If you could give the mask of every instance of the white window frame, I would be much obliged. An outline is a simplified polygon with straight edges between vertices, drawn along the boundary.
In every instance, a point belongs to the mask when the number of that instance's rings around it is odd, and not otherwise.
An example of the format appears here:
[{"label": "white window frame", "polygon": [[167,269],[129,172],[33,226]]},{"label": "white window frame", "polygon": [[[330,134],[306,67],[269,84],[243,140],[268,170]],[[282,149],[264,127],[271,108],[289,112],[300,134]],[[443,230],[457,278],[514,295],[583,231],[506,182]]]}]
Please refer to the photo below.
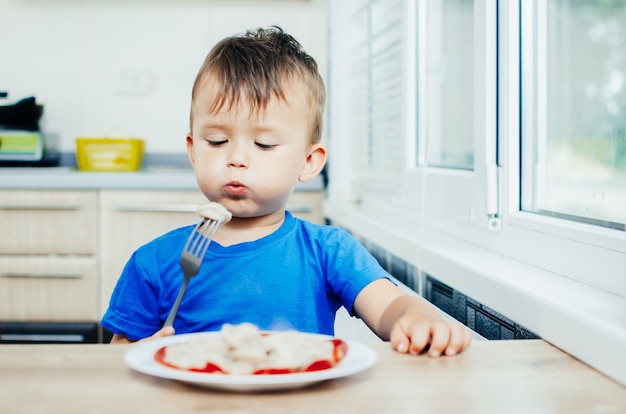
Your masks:
[{"label": "white window frame", "polygon": [[[434,277],[510,318],[621,382],[626,384],[626,357],[622,351],[626,346],[626,232],[520,211],[520,93],[520,65],[529,63],[520,59],[520,19],[527,16],[527,1],[475,0],[476,100],[474,171],[416,167],[415,135],[423,135],[427,127],[410,115],[422,110],[408,93],[404,117],[407,139],[406,172],[401,184],[402,196],[390,199],[373,191],[365,196],[351,191],[359,178],[350,167],[353,150],[345,143],[352,132],[347,124],[349,100],[344,93],[350,82],[349,69],[344,64],[350,50],[343,40],[347,38],[345,19],[349,19],[350,8],[365,1],[329,2],[330,20],[329,146],[330,150],[328,199],[324,206],[325,213],[331,221],[381,246],[394,255],[416,266],[421,272]],[[416,88],[421,95],[420,83],[423,79],[412,80],[411,73],[419,72],[420,57],[407,55],[407,88]],[[407,18],[418,15],[425,2],[406,0]],[[407,24],[407,39],[422,39],[416,31],[424,27],[419,22]],[[407,42],[407,48],[421,50],[418,45]],[[497,145],[499,165],[496,165],[496,134],[499,140]],[[341,41],[335,43],[333,34],[337,32]],[[500,21],[496,33],[496,16]]]},{"label": "white window frame", "polygon": [[[417,210],[423,210],[422,214],[446,218],[456,222],[471,224],[486,228],[495,229],[499,228],[499,204],[497,194],[496,133],[496,51],[495,24],[489,25],[488,21],[495,22],[495,2],[476,0],[474,15],[474,37],[476,58],[474,62],[474,76],[475,82],[474,95],[474,166],[472,171],[444,168],[435,168],[429,165],[425,156],[432,127],[429,121],[429,108],[426,91],[428,83],[424,76],[426,72],[426,48],[429,42],[426,33],[426,8],[429,2],[423,1],[417,3],[417,36],[419,44],[415,49],[420,54],[416,57],[418,78],[417,141],[420,146],[419,159],[414,158],[415,151],[408,151],[407,168],[403,194],[407,194],[406,204]],[[446,192],[440,192],[441,186],[445,186]]]},{"label": "white window frame", "polygon": [[[516,231],[510,236],[511,240],[501,252],[519,260],[530,262],[552,272],[613,294],[622,295],[626,290],[626,271],[624,267],[624,254],[626,250],[626,237],[623,231],[520,211],[520,153],[519,145],[509,145],[514,140],[507,138],[518,134],[520,120],[518,119],[520,100],[519,90],[501,84],[501,89],[508,88],[505,95],[508,99],[509,111],[501,118],[508,127],[504,134],[508,145],[505,155],[510,166],[507,170],[508,178],[507,211],[505,223]],[[537,49],[539,57],[545,56],[545,48],[546,2],[522,1],[520,9],[509,5],[509,19],[517,22],[521,20],[522,44],[534,44]],[[521,94],[536,101],[535,113],[544,114],[547,101],[545,93],[546,67],[539,65],[538,79],[533,79],[528,84],[522,80]],[[520,62],[515,44],[509,44],[504,48],[508,61],[501,61],[502,72],[506,71],[508,77],[514,79],[519,83],[517,68]],[[532,61],[533,51],[525,49],[522,53],[522,70],[525,76],[533,76],[533,66],[537,63]],[[535,130],[530,132],[537,135],[538,139],[545,139],[545,119],[540,115],[530,114],[534,119]],[[541,237],[550,242],[541,242],[539,246],[550,245],[552,250],[558,253],[550,256],[539,250],[528,248],[536,245]],[[537,21],[533,23],[534,7],[537,7]],[[532,26],[536,27],[538,38],[533,38]]]}]

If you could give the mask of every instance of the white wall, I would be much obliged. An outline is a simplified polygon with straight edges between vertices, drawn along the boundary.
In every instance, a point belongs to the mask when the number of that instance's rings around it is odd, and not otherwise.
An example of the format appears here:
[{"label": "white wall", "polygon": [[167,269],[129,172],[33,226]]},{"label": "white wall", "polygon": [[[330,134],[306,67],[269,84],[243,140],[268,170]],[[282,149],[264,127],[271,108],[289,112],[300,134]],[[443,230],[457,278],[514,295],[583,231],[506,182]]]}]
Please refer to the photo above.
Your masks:
[{"label": "white wall", "polygon": [[44,131],[59,134],[61,151],[74,151],[76,136],[140,137],[146,140],[146,151],[165,153],[184,152],[184,138],[188,128],[188,115],[192,83],[201,63],[211,47],[221,38],[253,28],[276,24],[295,36],[318,62],[324,77],[326,72],[327,17],[325,0],[79,0],[0,0],[0,91],[9,91],[9,103],[32,95],[45,107],[41,126]]}]

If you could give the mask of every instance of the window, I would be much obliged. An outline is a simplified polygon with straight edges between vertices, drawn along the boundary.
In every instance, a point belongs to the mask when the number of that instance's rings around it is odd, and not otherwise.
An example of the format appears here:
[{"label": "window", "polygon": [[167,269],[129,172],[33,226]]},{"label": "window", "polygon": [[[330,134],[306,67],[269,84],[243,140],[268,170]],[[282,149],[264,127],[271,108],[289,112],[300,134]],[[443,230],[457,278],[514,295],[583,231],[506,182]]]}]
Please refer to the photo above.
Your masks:
[{"label": "window", "polygon": [[406,153],[406,144],[403,138],[406,134],[406,112],[402,109],[408,94],[412,94],[403,81],[406,76],[407,49],[406,44],[403,0],[380,1],[364,2],[365,6],[355,11],[353,18],[355,22],[354,47],[351,53],[353,59],[350,66],[353,83],[351,91],[350,105],[353,109],[352,125],[354,141],[352,146],[355,152],[355,162],[354,166],[358,173],[356,184],[367,191],[393,198],[399,197],[401,190],[399,184],[406,165],[401,161]]},{"label": "window", "polygon": [[324,209],[328,219],[418,268],[417,291],[427,274],[513,320],[584,361],[625,383],[624,362],[626,307],[626,264],[624,134],[626,118],[625,79],[626,0],[394,0],[344,0],[330,3],[329,162],[329,186]]},{"label": "window", "polygon": [[[419,107],[425,107],[421,113],[425,116],[424,132],[428,137],[428,142],[420,147],[417,155],[422,165],[470,170],[474,169],[474,5],[473,0],[442,0],[427,2],[421,11],[424,18],[420,20],[425,29],[420,32],[423,37],[419,43],[423,48],[422,56],[425,60],[423,89],[425,89],[423,101],[417,103]],[[426,137],[417,136],[419,141],[426,140]]]},{"label": "window", "polygon": [[496,12],[495,1],[441,0],[417,2],[417,9],[404,15],[414,16],[415,34],[415,73],[410,75],[416,78],[417,120],[414,131],[416,153],[414,162],[405,169],[403,193],[405,206],[427,218],[444,218],[451,225],[442,230],[457,233],[456,225],[461,223],[485,229],[499,229],[499,214],[496,130],[496,89],[497,83],[496,66]]},{"label": "window", "polygon": [[626,59],[624,39],[626,39],[626,0],[601,1],[596,0],[523,1],[522,28],[522,65],[522,115],[523,170],[522,179],[522,208],[527,211],[615,228],[623,230],[626,219]]},{"label": "window", "polygon": [[[341,47],[330,67],[341,68],[343,77],[331,69],[336,81],[329,95],[349,92],[349,98],[329,109],[331,128],[344,128],[338,136],[352,138],[349,146],[339,142],[341,154],[340,174],[333,174],[332,157],[338,154],[331,148],[329,198],[348,199],[374,214],[403,220],[398,231],[422,247],[419,235],[431,230],[475,245],[510,259],[623,297],[626,288],[624,248],[625,180],[624,153],[625,94],[620,78],[625,75],[626,59],[620,55],[625,1],[564,0],[505,2],[493,0],[384,1],[380,0],[353,0],[330,10],[344,9],[347,18],[342,19]],[[588,53],[573,53],[584,46],[594,50],[595,62],[580,62]]]}]

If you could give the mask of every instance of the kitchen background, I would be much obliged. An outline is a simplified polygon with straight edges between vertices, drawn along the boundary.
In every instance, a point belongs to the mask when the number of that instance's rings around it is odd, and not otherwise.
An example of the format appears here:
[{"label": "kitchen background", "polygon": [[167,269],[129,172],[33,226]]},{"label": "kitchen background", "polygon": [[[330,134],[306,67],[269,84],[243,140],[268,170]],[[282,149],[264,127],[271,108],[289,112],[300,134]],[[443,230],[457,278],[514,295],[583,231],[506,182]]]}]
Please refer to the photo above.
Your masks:
[{"label": "kitchen background", "polygon": [[[179,1],[157,0],[108,1],[102,0],[0,0],[0,92],[9,92],[0,105],[10,105],[31,95],[45,108],[39,125],[48,142],[58,140],[62,164],[70,168],[0,168],[0,293],[0,341],[29,342],[106,341],[108,334],[97,327],[119,274],[134,249],[162,233],[197,220],[196,206],[206,201],[198,189],[186,158],[185,137],[188,129],[191,88],[198,69],[212,46],[224,37],[260,27],[278,25],[298,38],[319,64],[323,77],[326,73],[327,39],[327,2],[323,0]],[[73,168],[76,137],[136,137],[145,141],[143,168],[138,172],[87,172]],[[324,190],[321,178],[298,187],[288,206],[299,217],[323,223],[321,208]],[[154,159],[164,168],[155,172]]]},{"label": "kitchen background", "polygon": [[317,60],[324,75],[326,70],[327,29],[326,2],[322,0],[130,0],[0,0],[0,13],[3,22],[0,26],[0,91],[7,91],[9,103],[33,95],[44,108],[44,114],[40,124],[42,131],[59,136],[59,149],[63,152],[75,152],[75,137],[136,137],[144,139],[148,153],[185,153],[184,137],[187,132],[191,89],[195,75],[210,48],[221,38],[260,26],[279,25],[299,39],[309,53]]},{"label": "kitchen background", "polygon": [[[330,91],[326,134],[330,145],[329,186],[296,192],[293,207],[314,220],[328,220],[353,232],[395,277],[489,339],[530,338],[538,335],[624,383],[623,346],[626,341],[625,265],[623,222],[621,231],[568,223],[563,232],[560,221],[519,211],[519,130],[532,131],[517,124],[520,113],[536,115],[532,106],[519,109],[520,46],[515,36],[533,31],[533,24],[520,28],[520,10],[548,4],[557,7],[553,16],[565,16],[570,4],[597,6],[604,2],[457,0],[422,2],[407,0],[181,0],[0,0],[0,91],[8,91],[8,103],[33,95],[45,107],[40,129],[59,138],[59,150],[72,157],[77,137],[137,137],[145,140],[147,155],[162,155],[186,161],[185,148],[191,86],[201,62],[213,44],[224,36],[275,23],[294,35],[317,60]],[[196,218],[189,208],[201,201],[192,174],[148,171],[125,174],[10,170],[0,171],[0,333],[18,328],[27,334],[61,332],[65,339],[76,329],[88,342],[104,340],[96,327],[120,270],[134,248],[158,234]],[[578,57],[578,43],[556,25],[555,33],[566,40],[562,59],[564,67],[579,67],[567,59]],[[417,170],[430,133],[431,162],[460,167],[455,171],[434,168],[424,172]],[[484,210],[486,199],[498,204],[492,221]],[[580,163],[574,162],[563,169],[568,179]],[[489,187],[488,173],[497,171],[496,186]],[[497,78],[498,107],[490,100]],[[427,52],[417,66],[409,57]],[[578,36],[597,35],[596,31],[574,31]],[[578,28],[576,19],[563,21]],[[621,50],[611,42],[609,52]],[[496,154],[496,121],[499,129]],[[546,56],[535,59],[543,65]]]}]

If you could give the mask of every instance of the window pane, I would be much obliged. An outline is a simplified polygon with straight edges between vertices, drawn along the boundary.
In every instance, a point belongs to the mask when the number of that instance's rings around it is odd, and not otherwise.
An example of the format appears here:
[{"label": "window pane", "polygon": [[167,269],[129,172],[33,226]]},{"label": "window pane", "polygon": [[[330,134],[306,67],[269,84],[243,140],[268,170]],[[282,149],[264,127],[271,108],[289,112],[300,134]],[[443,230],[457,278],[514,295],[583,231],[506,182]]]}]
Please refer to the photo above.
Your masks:
[{"label": "window pane", "polygon": [[530,52],[521,57],[534,63],[522,89],[523,137],[523,157],[522,208],[529,211],[540,212],[623,229],[626,211],[626,0],[536,0],[532,11],[523,15],[523,42],[530,46]]},{"label": "window pane", "polygon": [[406,39],[405,26],[406,14],[403,0],[360,0],[360,5],[353,18],[355,33],[345,40],[351,46],[352,56],[347,57],[351,62],[351,80],[352,146],[354,150],[354,168],[357,178],[357,192],[365,189],[383,193],[387,196],[397,196],[400,192],[399,184],[406,165],[405,132],[403,128],[405,116],[404,112],[406,87],[403,81],[406,75],[404,51]]},{"label": "window pane", "polygon": [[[469,170],[473,169],[473,158],[474,138],[473,129],[474,105],[473,34],[474,30],[473,1],[465,0],[437,0],[428,2],[426,19],[421,19],[427,26],[425,43],[426,51],[426,73],[424,85],[426,102],[419,102],[418,105],[425,105],[427,109],[419,111],[427,117],[428,151],[428,164],[432,166],[464,169]],[[418,146],[424,150],[426,145]],[[418,159],[424,158],[418,154]]]}]

